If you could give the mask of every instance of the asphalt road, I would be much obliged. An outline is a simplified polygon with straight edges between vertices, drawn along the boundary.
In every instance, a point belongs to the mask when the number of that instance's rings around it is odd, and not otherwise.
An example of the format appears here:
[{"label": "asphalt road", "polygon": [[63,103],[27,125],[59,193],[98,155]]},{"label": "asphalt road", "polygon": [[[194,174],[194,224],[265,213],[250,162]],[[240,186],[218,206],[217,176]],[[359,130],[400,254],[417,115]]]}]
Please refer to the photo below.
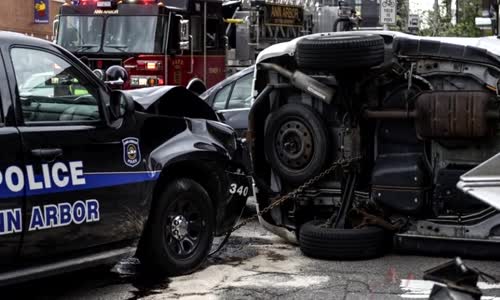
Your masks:
[{"label": "asphalt road", "polygon": [[[4,290],[1,295],[3,299],[82,299],[253,299],[257,298],[270,299],[426,299],[432,284],[421,280],[424,271],[449,259],[443,258],[391,255],[373,260],[344,262],[315,260],[303,256],[298,248],[265,231],[258,223],[254,222],[241,229],[232,236],[225,248],[214,257],[210,258],[200,271],[192,275],[159,280],[137,276],[120,276],[101,268],[79,272],[37,281]],[[500,278],[500,261],[477,261],[465,260],[469,264]],[[482,284],[488,299],[500,299],[500,285]]]}]

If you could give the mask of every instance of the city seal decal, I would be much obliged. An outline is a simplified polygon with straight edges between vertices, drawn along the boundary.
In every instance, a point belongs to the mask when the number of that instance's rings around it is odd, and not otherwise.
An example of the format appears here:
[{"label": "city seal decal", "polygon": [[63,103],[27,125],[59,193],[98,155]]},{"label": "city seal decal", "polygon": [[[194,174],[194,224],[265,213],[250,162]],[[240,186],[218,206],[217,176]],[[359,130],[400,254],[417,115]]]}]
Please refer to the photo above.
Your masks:
[{"label": "city seal decal", "polygon": [[139,144],[139,139],[130,137],[122,140],[123,148],[124,163],[128,166],[130,167],[134,167],[138,165],[140,163],[141,159],[140,149]]}]

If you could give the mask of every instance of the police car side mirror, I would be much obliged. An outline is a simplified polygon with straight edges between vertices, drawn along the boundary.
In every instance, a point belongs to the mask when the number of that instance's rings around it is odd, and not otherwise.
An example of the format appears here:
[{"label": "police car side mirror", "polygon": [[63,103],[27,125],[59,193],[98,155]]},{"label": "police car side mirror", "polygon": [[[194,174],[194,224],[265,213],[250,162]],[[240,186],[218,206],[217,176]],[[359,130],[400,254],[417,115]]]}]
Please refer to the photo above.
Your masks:
[{"label": "police car side mirror", "polygon": [[103,81],[112,89],[121,89],[129,77],[129,75],[125,68],[121,66],[115,65],[108,68],[105,73],[105,79],[107,80]]},{"label": "police car side mirror", "polygon": [[113,121],[118,120],[134,112],[134,102],[131,96],[119,90],[112,90],[110,97],[110,103],[109,107],[110,115]]}]

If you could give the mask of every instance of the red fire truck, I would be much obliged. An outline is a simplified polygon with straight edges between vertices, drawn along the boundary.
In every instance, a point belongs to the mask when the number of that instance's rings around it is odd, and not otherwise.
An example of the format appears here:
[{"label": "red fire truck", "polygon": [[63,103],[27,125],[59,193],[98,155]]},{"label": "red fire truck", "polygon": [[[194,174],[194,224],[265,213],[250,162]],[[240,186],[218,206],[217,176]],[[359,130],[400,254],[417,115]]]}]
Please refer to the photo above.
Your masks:
[{"label": "red fire truck", "polygon": [[130,77],[124,88],[135,88],[165,84],[184,85],[194,92],[199,93],[225,78],[225,42],[224,35],[225,25],[221,17],[222,1],[218,0],[90,0],[71,1],[67,0],[54,24],[56,42],[87,62],[92,69],[104,70],[112,65],[123,65],[129,73]]}]

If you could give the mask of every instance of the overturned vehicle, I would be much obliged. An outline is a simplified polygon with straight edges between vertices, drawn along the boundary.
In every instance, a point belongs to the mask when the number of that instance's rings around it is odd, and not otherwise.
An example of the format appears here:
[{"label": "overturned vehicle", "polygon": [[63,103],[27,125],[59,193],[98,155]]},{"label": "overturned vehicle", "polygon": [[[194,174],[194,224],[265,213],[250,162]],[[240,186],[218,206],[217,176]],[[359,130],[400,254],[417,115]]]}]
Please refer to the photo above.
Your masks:
[{"label": "overturned vehicle", "polygon": [[492,197],[500,170],[492,167],[500,158],[488,160],[500,152],[498,83],[500,74],[499,41],[495,38],[473,39],[425,39],[394,32],[335,33],[310,35],[265,49],[258,57],[255,74],[255,101],[249,116],[249,141],[262,225],[291,242],[298,242],[305,255],[322,258],[345,259],[361,259],[383,255],[391,246],[404,251],[432,254],[488,257],[500,255],[500,214]]}]

